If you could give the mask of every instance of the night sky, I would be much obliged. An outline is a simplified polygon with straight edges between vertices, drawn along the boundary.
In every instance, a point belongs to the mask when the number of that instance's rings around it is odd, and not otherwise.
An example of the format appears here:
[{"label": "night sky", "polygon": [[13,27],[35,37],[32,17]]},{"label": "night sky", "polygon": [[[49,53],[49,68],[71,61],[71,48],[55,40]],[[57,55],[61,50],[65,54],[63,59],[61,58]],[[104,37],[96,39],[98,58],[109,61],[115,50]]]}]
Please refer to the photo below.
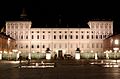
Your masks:
[{"label": "night sky", "polygon": [[[5,0],[4,1],[0,0],[3,2],[0,2],[0,27],[3,27],[5,25],[5,21],[8,20],[14,20],[19,18],[23,8],[25,8],[29,19],[32,20],[33,24],[32,26],[35,27],[39,27],[46,24],[58,24],[59,22],[60,17],[61,19],[61,24],[70,24],[74,25],[76,24],[80,24],[80,26],[85,27],[87,26],[87,22],[90,20],[113,20],[114,22],[114,30],[116,33],[120,33],[119,30],[120,23],[119,22],[120,15],[119,10],[120,5],[116,3],[118,2],[114,2],[107,0],[110,2],[100,0],[92,1],[83,0],[77,1],[64,1],[58,0],[54,2],[55,1],[48,0],[50,1],[42,0],[44,1],[40,0],[13,0],[15,1],[9,0],[11,1]],[[37,2],[34,2],[35,1]]]}]

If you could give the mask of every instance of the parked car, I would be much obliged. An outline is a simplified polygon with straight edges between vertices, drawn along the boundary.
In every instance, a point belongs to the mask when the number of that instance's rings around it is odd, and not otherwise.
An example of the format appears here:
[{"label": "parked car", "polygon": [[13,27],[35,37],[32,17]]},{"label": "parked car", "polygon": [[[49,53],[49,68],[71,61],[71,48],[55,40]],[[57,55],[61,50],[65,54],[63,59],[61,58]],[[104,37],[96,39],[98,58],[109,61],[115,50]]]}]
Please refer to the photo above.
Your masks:
[{"label": "parked car", "polygon": [[64,54],[64,59],[72,59],[74,57],[70,54]]}]

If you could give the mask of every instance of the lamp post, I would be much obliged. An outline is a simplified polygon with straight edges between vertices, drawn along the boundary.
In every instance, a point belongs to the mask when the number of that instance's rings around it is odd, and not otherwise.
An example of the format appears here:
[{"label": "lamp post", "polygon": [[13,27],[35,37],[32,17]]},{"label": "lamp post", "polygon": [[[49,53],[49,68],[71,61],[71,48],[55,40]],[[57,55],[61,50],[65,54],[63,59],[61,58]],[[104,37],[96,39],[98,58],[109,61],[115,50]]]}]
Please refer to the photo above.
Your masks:
[{"label": "lamp post", "polygon": [[116,61],[117,64],[117,54],[116,53],[118,52],[119,48],[119,40],[117,39],[114,40],[114,45],[115,47],[113,49],[115,54],[114,57]]},{"label": "lamp post", "polygon": [[98,57],[96,52],[95,55],[95,60],[98,60]]},{"label": "lamp post", "polygon": [[50,50],[48,47],[46,50],[46,58],[47,60],[51,59],[51,55]]},{"label": "lamp post", "polygon": [[103,53],[105,53],[106,59],[109,59],[109,54],[108,56],[109,51],[107,50]]},{"label": "lamp post", "polygon": [[10,52],[9,54],[10,51],[10,47],[9,49],[10,45],[10,40],[12,39],[8,38],[7,42],[8,46],[8,61],[10,58]]},{"label": "lamp post", "polygon": [[75,59],[79,60],[80,58],[80,50],[81,49],[77,48],[75,54]]}]

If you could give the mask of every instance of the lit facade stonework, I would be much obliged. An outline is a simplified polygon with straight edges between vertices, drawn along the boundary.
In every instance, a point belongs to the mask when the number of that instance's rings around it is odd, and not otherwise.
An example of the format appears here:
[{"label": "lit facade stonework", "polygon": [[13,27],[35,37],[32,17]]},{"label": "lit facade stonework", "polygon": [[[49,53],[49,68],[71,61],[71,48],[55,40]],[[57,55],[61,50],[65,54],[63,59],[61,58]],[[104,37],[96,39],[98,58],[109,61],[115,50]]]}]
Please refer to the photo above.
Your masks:
[{"label": "lit facade stonework", "polygon": [[112,51],[110,52],[116,52],[114,51],[119,52],[120,52],[119,49],[120,51],[120,34],[116,35],[113,35],[109,37],[104,40],[104,51],[110,51],[108,52]]},{"label": "lit facade stonework", "polygon": [[30,21],[7,21],[6,24],[6,35],[10,35],[12,38],[16,39],[17,47],[17,49],[23,53],[45,53],[45,50],[48,48],[50,48],[52,56],[55,56],[53,55],[58,54],[59,51],[62,51],[63,55],[68,53],[72,55],[73,56],[75,56],[75,51],[78,47],[81,51],[82,52],[103,52],[103,40],[108,37],[112,35],[113,33],[113,21],[89,21],[88,24],[90,28],[31,28],[32,22]]},{"label": "lit facade stonework", "polygon": [[0,56],[1,58],[0,59],[4,58],[5,53],[6,54],[12,54],[13,50],[15,49],[16,43],[15,39],[12,38],[8,36],[3,33],[0,33],[0,55],[4,55],[3,56]]}]

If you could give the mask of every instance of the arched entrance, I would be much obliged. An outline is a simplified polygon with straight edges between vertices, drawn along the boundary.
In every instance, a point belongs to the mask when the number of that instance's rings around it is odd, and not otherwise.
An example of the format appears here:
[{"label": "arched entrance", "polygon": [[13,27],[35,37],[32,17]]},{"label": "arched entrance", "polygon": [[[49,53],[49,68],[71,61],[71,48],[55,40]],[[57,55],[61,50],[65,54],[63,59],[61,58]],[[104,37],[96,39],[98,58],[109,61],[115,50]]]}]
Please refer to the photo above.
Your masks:
[{"label": "arched entrance", "polygon": [[62,50],[58,50],[57,58],[59,59],[63,59],[63,51]]}]

